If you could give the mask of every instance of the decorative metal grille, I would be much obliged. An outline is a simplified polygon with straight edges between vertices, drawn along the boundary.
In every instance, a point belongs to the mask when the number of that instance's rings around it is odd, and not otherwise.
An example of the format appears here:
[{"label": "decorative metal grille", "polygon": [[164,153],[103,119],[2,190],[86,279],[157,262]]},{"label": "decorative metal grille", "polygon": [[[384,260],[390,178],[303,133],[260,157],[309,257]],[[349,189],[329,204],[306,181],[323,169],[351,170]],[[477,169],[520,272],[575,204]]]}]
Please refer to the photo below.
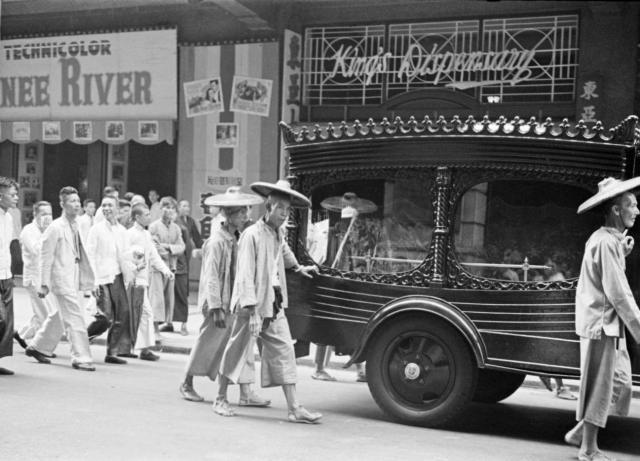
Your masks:
[{"label": "decorative metal grille", "polygon": [[[387,98],[413,90],[453,85],[457,82],[473,81],[477,72],[465,70],[448,70],[449,66],[445,60],[444,55],[455,56],[467,55],[479,49],[479,20],[470,21],[459,21],[393,25],[389,26],[389,38],[390,48],[393,54],[389,71],[387,75]],[[475,88],[468,93],[475,97]],[[411,56],[410,60],[405,58]]]},{"label": "decorative metal grille", "polygon": [[524,80],[512,85],[509,81],[514,75],[507,72],[481,72],[480,80],[490,81],[495,80],[502,83],[480,87],[481,102],[491,102],[488,98],[496,98],[492,102],[570,102],[574,100],[576,75],[578,66],[578,17],[574,15],[563,16],[528,18],[493,19],[483,21],[483,51],[488,52],[511,49],[536,50],[528,66],[530,75]]},{"label": "decorative metal grille", "polygon": [[383,99],[383,75],[378,75],[368,83],[365,75],[350,75],[350,69],[334,74],[342,60],[332,58],[337,54],[341,56],[354,54],[360,57],[375,55],[380,48],[384,48],[385,38],[385,25],[374,25],[372,26],[340,27],[310,28],[306,30],[305,41],[305,53],[303,70],[304,96],[305,104],[314,105],[357,105],[380,104]]},{"label": "decorative metal grille", "polygon": [[561,16],[455,21],[367,26],[310,28],[306,30],[303,74],[304,88],[304,104],[313,106],[324,105],[378,105],[395,96],[409,91],[444,86],[478,98],[484,103],[543,102],[560,102],[573,101],[578,63],[578,15]]}]

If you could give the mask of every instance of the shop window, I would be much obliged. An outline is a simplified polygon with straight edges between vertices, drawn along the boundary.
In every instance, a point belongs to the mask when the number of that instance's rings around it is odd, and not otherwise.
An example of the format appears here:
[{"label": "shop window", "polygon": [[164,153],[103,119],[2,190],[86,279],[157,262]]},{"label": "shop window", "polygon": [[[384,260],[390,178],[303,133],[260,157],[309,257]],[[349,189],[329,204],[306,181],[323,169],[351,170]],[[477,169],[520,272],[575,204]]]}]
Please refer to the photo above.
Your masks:
[{"label": "shop window", "polygon": [[378,180],[362,180],[337,183],[317,188],[312,195],[313,207],[307,229],[307,249],[311,257],[319,264],[345,271],[377,273],[391,273],[409,271],[422,263],[428,251],[433,228],[433,215],[428,185],[423,178],[398,181]]},{"label": "shop window", "polygon": [[511,281],[557,281],[578,277],[585,242],[589,236],[601,223],[598,214],[577,215],[576,211],[579,205],[590,196],[589,192],[579,187],[549,182],[500,180],[477,185],[467,190],[457,204],[454,240],[457,259],[467,272],[487,278]]}]

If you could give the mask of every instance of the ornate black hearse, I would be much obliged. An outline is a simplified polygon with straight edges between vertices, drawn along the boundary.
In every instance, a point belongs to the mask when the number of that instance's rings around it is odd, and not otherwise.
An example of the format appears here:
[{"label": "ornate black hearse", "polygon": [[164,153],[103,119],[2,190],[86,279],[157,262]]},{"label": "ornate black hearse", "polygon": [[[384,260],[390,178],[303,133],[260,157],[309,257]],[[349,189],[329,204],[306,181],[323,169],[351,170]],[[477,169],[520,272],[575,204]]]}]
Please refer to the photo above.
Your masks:
[{"label": "ornate black hearse", "polygon": [[[301,343],[306,341],[334,346],[337,353],[352,355],[349,363],[365,361],[370,391],[381,408],[393,418],[406,423],[437,426],[455,419],[470,401],[497,402],[514,393],[527,374],[575,378],[579,376],[579,343],[574,331],[574,298],[584,243],[602,221],[597,214],[576,215],[577,207],[597,189],[597,182],[607,176],[624,178],[636,175],[637,117],[631,116],[607,132],[599,122],[596,126],[520,119],[417,119],[359,123],[293,128],[281,122],[293,187],[312,198],[312,210],[295,211],[289,241],[301,262],[318,265],[321,274],[310,280],[291,274],[288,279],[290,296],[288,316],[293,336]],[[638,248],[628,261],[628,272],[635,293],[639,284]],[[640,383],[640,356],[637,346],[629,340],[635,384]]]}]

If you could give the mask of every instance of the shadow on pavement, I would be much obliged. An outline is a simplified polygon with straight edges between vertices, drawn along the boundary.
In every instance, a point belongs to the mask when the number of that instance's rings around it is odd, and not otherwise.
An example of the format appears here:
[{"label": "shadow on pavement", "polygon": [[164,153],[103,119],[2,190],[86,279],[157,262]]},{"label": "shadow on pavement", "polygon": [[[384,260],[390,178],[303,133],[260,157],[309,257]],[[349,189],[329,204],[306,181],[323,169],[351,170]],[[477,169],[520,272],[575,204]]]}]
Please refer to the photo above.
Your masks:
[{"label": "shadow on pavement", "polygon": [[[437,430],[471,433],[548,443],[566,446],[563,440],[564,434],[574,425],[575,411],[558,408],[543,408],[527,405],[506,403],[490,404],[477,404],[473,403],[457,422]],[[610,417],[606,429],[602,430],[599,437],[600,448],[607,451],[613,451],[632,456],[640,456],[640,418],[628,417]],[[328,401],[321,410],[348,416],[395,423],[379,409],[367,394],[357,395],[351,393],[349,407]]]}]

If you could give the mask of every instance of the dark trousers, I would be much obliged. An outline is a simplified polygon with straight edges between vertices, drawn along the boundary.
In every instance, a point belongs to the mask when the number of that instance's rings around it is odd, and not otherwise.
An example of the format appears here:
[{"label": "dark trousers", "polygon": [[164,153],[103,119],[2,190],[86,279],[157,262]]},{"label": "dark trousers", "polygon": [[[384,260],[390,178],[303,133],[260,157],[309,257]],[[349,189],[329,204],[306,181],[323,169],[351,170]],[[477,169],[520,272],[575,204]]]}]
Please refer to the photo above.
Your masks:
[{"label": "dark trousers", "polygon": [[23,274],[23,263],[20,243],[18,239],[15,239],[10,242],[11,264],[11,271],[14,276],[17,274]]},{"label": "dark trousers", "polygon": [[128,297],[130,304],[130,335],[132,342],[132,346],[134,346],[137,338],[137,333],[139,328],[143,307],[145,288],[144,286],[139,286],[131,285],[128,290]]},{"label": "dark trousers", "polygon": [[118,274],[111,284],[100,285],[100,292],[97,302],[98,313],[96,315],[96,320],[89,325],[88,330],[95,335],[100,328],[109,325],[107,340],[107,355],[114,355],[126,353],[130,353],[133,345],[133,341],[131,337],[130,308],[123,280],[122,274]]},{"label": "dark trousers", "polygon": [[13,303],[13,279],[0,280],[0,357],[11,356],[13,349],[14,322]]},{"label": "dark trousers", "polygon": [[188,273],[184,274],[175,274],[175,283],[174,287],[175,293],[175,300],[173,317],[173,321],[178,322],[186,322],[188,318],[188,300],[189,286]]}]

